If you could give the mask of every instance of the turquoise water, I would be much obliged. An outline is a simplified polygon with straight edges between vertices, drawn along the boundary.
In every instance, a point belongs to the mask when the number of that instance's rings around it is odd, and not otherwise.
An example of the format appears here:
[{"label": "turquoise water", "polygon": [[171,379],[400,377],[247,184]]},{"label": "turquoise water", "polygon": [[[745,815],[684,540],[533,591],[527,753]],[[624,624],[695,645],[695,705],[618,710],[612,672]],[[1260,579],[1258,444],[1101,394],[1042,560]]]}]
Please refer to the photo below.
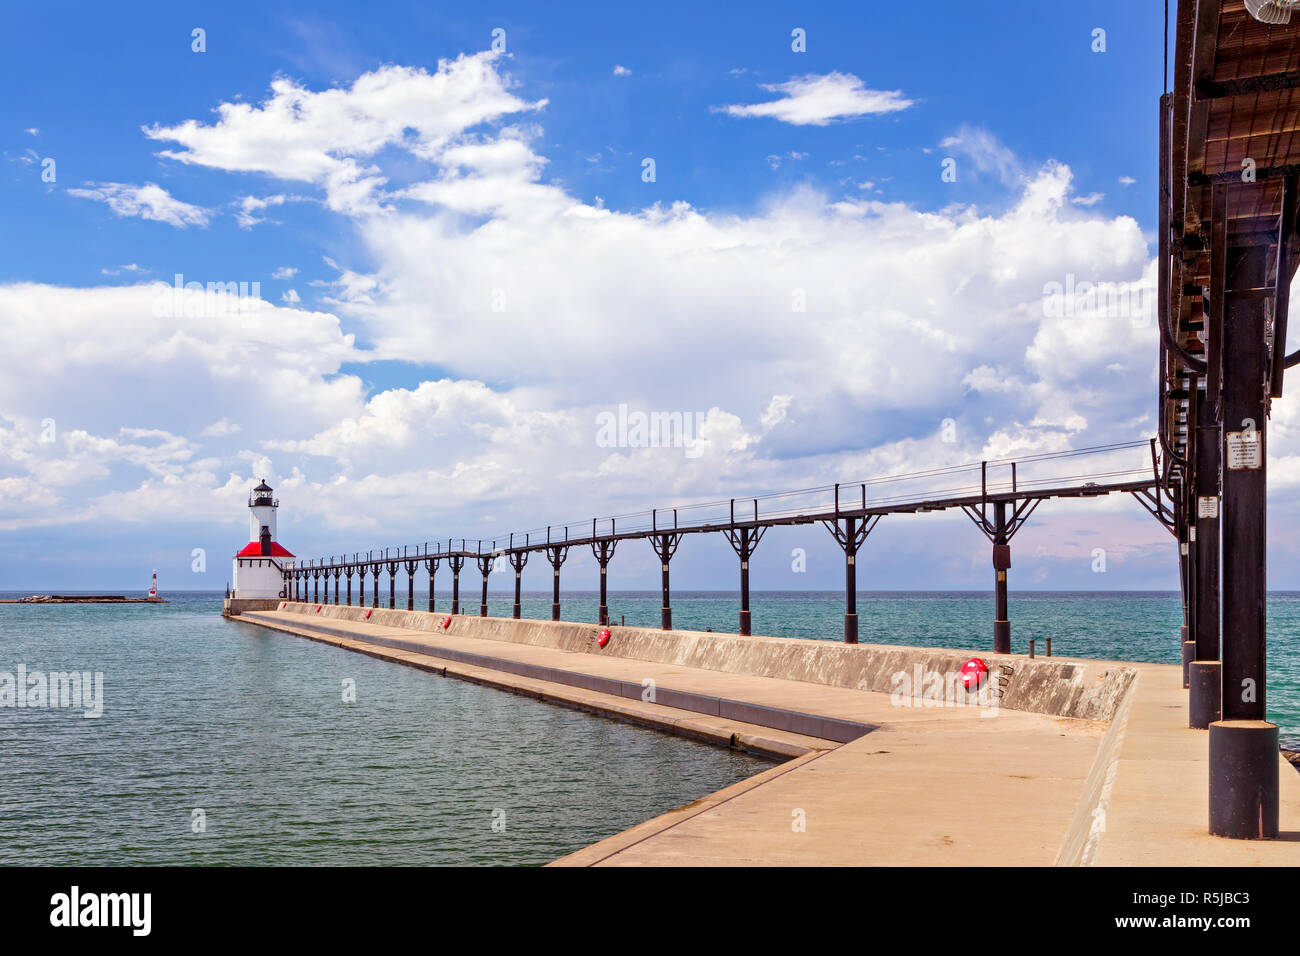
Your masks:
[{"label": "turquoise water", "polygon": [[[104,717],[86,720],[79,710],[0,708],[0,863],[273,864],[540,864],[758,772],[766,762],[219,618],[220,594],[172,594],[168,605],[0,606],[0,672],[30,669],[103,671]],[[1180,614],[1175,594],[1012,592],[1011,615],[1014,650],[1050,636],[1059,655],[1177,663]],[[859,595],[861,641],[964,648],[988,647],[991,639],[992,595],[963,592],[880,592]],[[1300,593],[1271,594],[1269,714],[1282,728],[1284,743],[1300,750]],[[754,633],[841,640],[843,595],[818,592],[760,592],[752,598]],[[735,631],[737,599],[733,592],[674,593],[674,622],[679,628]],[[659,592],[611,592],[610,614],[631,624],[659,626]],[[594,622],[598,600],[593,592],[564,592],[563,617]],[[550,618],[550,592],[525,592],[524,616]],[[512,595],[491,592],[488,613],[509,617]],[[465,588],[462,612],[478,613],[478,593]],[[356,703],[342,701],[343,680],[355,681]],[[203,810],[206,832],[192,833],[195,809]],[[437,609],[450,609],[449,596],[438,590]],[[427,595],[417,592],[416,607],[427,608]]]},{"label": "turquoise water", "polygon": [[[0,671],[27,669],[103,671],[103,716],[88,720],[81,709],[0,709],[0,864],[272,864],[299,865],[435,864],[542,864],[763,770],[767,761],[577,712],[220,618],[220,595],[180,595],[166,605],[0,606]],[[343,702],[343,680],[355,681],[356,703]],[[202,810],[205,832],[195,834],[196,810]]]}]

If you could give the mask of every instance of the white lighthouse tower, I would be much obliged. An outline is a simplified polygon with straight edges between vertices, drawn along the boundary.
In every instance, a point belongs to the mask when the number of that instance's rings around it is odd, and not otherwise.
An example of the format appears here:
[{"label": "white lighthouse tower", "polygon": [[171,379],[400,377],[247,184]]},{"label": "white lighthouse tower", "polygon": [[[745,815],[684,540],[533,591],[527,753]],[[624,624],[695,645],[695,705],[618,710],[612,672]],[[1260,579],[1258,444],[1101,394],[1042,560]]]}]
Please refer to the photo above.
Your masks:
[{"label": "white lighthouse tower", "polygon": [[248,505],[250,512],[250,542],[235,556],[233,573],[234,589],[232,598],[276,598],[285,596],[284,571],[292,566],[293,554],[276,542],[276,516],[278,502],[273,496],[273,490],[263,478],[250,494]]}]

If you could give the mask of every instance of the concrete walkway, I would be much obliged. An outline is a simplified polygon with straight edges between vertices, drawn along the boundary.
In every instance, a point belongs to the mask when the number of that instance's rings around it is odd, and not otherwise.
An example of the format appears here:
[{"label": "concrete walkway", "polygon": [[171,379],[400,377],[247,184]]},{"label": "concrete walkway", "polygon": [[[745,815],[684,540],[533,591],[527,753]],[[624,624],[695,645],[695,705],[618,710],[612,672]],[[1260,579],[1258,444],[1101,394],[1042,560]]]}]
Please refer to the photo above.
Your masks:
[{"label": "concrete walkway", "polygon": [[[740,674],[334,618],[317,619],[289,610],[244,612],[237,620],[305,636],[394,661],[724,745],[792,760],[555,862],[559,865],[1049,865],[1054,863],[1300,865],[1300,777],[1282,759],[1282,822],[1289,839],[1269,843],[1228,841],[1206,836],[1206,735],[1184,728],[1186,702],[1177,667],[1140,664],[1129,699],[1111,724],[1000,708],[900,706],[889,695],[802,681]],[[678,694],[754,704],[741,720],[600,692],[600,682],[653,683],[659,702]],[[790,721],[824,718],[863,733],[847,743],[789,731]],[[592,688],[538,679],[547,667],[564,676],[588,675]]]}]

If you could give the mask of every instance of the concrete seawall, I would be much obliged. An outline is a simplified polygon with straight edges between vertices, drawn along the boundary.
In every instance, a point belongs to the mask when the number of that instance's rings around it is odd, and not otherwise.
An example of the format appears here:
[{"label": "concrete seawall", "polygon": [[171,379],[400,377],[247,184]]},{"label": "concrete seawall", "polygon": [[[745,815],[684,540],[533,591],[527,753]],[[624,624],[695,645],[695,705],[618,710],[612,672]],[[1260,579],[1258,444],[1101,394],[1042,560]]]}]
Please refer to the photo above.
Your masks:
[{"label": "concrete seawall", "polygon": [[[597,643],[600,627],[590,624],[510,619],[412,611],[272,601],[271,610],[284,604],[284,610],[321,623],[332,619],[557,649],[564,651],[811,683],[893,695],[903,684],[916,699],[924,696],[934,677],[951,679],[973,655],[968,651],[862,644],[849,646],[838,642],[618,626],[612,626],[610,643],[603,649]],[[1135,677],[1137,669],[1114,663],[1062,658],[1038,658],[980,653],[1000,691],[998,705],[1007,709],[1089,720],[1110,721]],[[440,624],[449,616],[452,624],[444,631]]]},{"label": "concrete seawall", "polygon": [[223,602],[223,617],[236,617],[247,611],[259,611],[274,610],[284,602],[280,599],[242,598],[226,598]]}]

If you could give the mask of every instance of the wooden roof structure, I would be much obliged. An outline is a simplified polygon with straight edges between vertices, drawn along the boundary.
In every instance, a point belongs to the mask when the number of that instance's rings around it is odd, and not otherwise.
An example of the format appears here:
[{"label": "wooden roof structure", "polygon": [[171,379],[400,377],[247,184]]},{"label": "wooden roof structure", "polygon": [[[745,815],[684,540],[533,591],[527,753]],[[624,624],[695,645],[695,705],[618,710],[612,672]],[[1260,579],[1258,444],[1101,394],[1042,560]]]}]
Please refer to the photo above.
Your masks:
[{"label": "wooden roof structure", "polygon": [[1242,0],[1177,0],[1172,92],[1161,97],[1160,321],[1161,325],[1161,440],[1174,468],[1187,451],[1189,381],[1194,389],[1197,376],[1209,376],[1211,388],[1218,384],[1218,372],[1205,366],[1206,309],[1223,308],[1224,254],[1228,247],[1267,245],[1269,262],[1268,289],[1259,291],[1272,297],[1272,340],[1280,344],[1270,356],[1272,397],[1281,395],[1290,280],[1297,266],[1295,185],[1300,174],[1300,7],[1287,24],[1267,24],[1253,17]]}]

